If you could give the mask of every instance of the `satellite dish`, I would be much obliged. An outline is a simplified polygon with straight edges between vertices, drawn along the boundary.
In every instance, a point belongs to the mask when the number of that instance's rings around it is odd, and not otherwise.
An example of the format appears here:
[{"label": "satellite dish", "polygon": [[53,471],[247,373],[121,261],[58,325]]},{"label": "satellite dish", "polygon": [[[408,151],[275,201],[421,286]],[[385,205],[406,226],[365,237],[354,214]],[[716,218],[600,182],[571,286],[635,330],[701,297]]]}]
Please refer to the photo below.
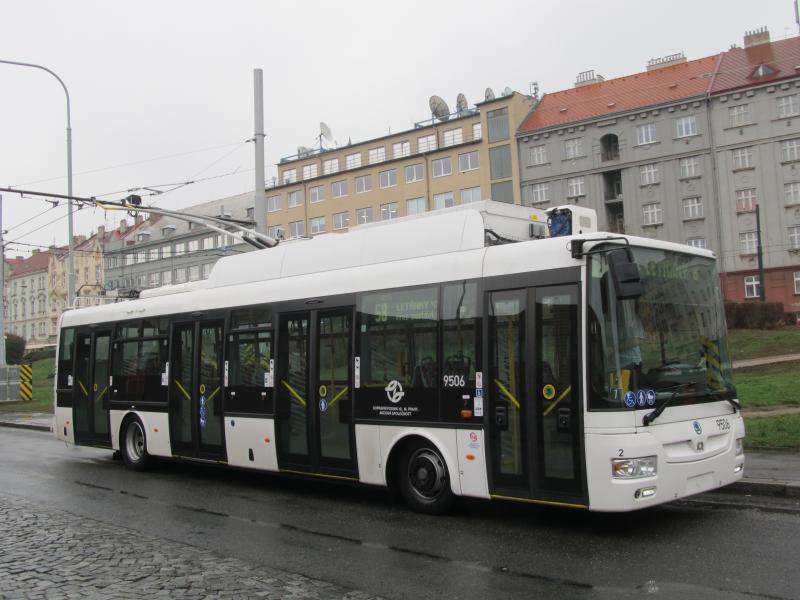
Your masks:
[{"label": "satellite dish", "polygon": [[320,134],[329,142],[333,141],[332,133],[328,125],[324,122],[320,122]]},{"label": "satellite dish", "polygon": [[463,93],[459,93],[457,97],[456,104],[456,109],[458,114],[461,115],[468,111],[468,104],[465,96]]},{"label": "satellite dish", "polygon": [[506,86],[503,91],[503,96],[509,96],[513,93],[510,87],[508,86]]},{"label": "satellite dish", "polygon": [[430,96],[429,104],[432,114],[441,121],[445,121],[449,119],[450,111],[448,106],[442,98],[436,95]]},{"label": "satellite dish", "polygon": [[485,91],[485,100],[488,101],[493,100],[495,99],[495,95],[493,91],[490,87],[487,87]]}]

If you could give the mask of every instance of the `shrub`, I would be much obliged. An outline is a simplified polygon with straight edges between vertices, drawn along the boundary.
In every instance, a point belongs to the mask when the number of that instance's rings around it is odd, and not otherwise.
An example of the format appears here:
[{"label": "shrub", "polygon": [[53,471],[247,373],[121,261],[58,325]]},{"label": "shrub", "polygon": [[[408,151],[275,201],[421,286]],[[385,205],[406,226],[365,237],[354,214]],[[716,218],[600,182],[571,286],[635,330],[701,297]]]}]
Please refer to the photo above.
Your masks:
[{"label": "shrub", "polygon": [[24,353],[26,342],[24,338],[14,334],[6,334],[6,364],[21,364]]},{"label": "shrub", "polygon": [[25,362],[34,362],[41,359],[50,358],[55,358],[56,349],[54,345],[53,347],[43,348],[31,351],[25,354]]},{"label": "shrub", "polygon": [[743,303],[725,302],[725,310],[728,327],[733,328],[756,329],[773,329],[782,325],[785,321],[782,303],[774,302],[756,302]]}]

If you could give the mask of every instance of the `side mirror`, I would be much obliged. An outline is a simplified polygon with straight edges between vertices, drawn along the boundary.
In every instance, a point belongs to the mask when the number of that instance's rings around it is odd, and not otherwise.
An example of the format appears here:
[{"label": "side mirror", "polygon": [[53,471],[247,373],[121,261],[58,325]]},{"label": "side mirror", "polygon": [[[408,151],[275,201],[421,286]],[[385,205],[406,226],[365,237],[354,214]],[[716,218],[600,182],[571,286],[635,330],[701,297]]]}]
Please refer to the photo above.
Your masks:
[{"label": "side mirror", "polygon": [[614,286],[617,298],[622,300],[639,298],[643,294],[643,290],[638,267],[632,258],[630,251],[626,248],[619,248],[608,252],[606,258],[609,266],[609,270]]}]

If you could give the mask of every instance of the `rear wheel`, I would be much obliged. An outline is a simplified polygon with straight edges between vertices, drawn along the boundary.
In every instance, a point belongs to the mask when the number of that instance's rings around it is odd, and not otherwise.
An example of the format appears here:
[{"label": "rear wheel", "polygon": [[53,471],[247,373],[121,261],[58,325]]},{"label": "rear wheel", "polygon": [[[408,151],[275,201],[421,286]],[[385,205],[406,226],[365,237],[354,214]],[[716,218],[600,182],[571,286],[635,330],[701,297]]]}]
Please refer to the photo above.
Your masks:
[{"label": "rear wheel", "polygon": [[398,486],[407,505],[415,511],[433,514],[441,514],[447,512],[453,505],[455,498],[450,486],[449,476],[446,464],[441,454],[434,446],[424,443],[420,443],[409,447],[404,453],[400,467],[397,471],[398,479]]},{"label": "rear wheel", "polygon": [[125,466],[133,470],[140,471],[146,469],[150,462],[150,457],[146,448],[146,438],[144,428],[140,420],[135,417],[127,422],[123,429],[123,434],[121,438],[121,448],[122,456]]}]

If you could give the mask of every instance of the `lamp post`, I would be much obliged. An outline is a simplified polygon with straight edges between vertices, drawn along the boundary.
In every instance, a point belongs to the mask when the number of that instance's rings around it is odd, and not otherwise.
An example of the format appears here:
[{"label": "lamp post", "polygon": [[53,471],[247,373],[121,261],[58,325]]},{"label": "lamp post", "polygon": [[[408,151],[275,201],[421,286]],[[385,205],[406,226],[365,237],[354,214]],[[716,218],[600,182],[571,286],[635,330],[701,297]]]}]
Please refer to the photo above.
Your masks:
[{"label": "lamp post", "polygon": [[72,149],[70,103],[69,94],[66,86],[59,76],[51,70],[43,66],[35,64],[0,59],[0,63],[36,68],[47,72],[57,79],[65,92],[67,113],[67,142],[68,214],[68,242],[69,246],[68,267],[68,307],[74,301],[75,287],[74,241],[73,232],[73,203],[71,198],[73,190],[72,171]]}]

